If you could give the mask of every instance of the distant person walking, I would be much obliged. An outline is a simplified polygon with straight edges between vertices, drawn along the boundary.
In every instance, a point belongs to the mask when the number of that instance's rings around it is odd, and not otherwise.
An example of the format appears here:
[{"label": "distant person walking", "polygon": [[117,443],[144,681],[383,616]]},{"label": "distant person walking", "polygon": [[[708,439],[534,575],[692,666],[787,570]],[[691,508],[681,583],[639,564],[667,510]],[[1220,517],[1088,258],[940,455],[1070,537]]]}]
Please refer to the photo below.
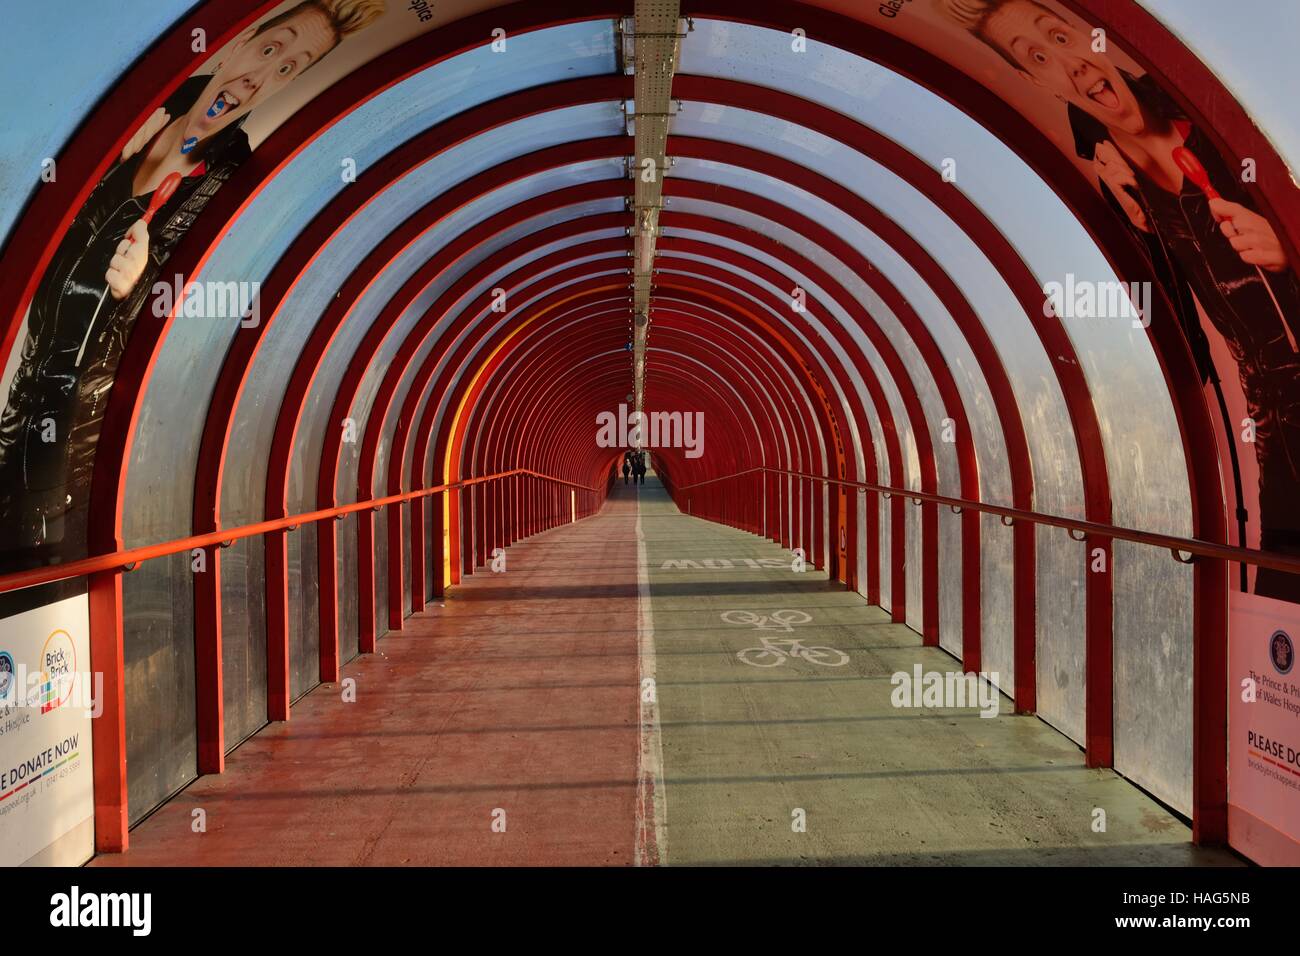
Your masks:
[{"label": "distant person walking", "polygon": [[628,485],[629,475],[632,470],[632,452],[630,451],[625,453],[623,461],[622,470],[625,485]]},{"label": "distant person walking", "polygon": [[633,471],[637,484],[644,485],[644,481],[647,469],[644,450],[636,453],[633,459]]}]

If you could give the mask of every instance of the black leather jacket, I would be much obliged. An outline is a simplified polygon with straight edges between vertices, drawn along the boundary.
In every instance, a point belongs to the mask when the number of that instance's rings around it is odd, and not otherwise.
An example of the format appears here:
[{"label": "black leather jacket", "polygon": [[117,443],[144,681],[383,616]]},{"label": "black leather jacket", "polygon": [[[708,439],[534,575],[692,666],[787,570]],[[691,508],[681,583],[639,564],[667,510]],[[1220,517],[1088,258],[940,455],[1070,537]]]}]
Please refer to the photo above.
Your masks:
[{"label": "black leather jacket", "polygon": [[[1244,502],[1257,508],[1263,549],[1300,555],[1300,406],[1300,357],[1293,343],[1300,341],[1300,282],[1294,269],[1268,273],[1242,261],[1210,211],[1208,198],[1189,180],[1176,195],[1161,188],[1135,166],[1136,189],[1128,189],[1145,211],[1151,233],[1133,230],[1147,246],[1155,272],[1168,288],[1205,383],[1221,380],[1195,306],[1186,289],[1192,292],[1231,355],[1249,414],[1256,426],[1253,448],[1259,471],[1258,489]],[[1227,201],[1255,208],[1236,172],[1224,162],[1215,146],[1194,126],[1187,124],[1186,145],[1202,163],[1211,183]],[[1148,77],[1125,77],[1147,111],[1175,122],[1187,122],[1182,110]],[[1078,155],[1091,160],[1097,145],[1110,136],[1104,126],[1071,105],[1070,117]],[[1262,570],[1257,573],[1255,592],[1300,604],[1300,576]],[[1129,221],[1105,184],[1101,187],[1117,214]],[[1226,442],[1238,442],[1235,430],[1228,431]]]},{"label": "black leather jacket", "polygon": [[[131,293],[120,302],[105,292],[108,264],[129,227],[146,211],[152,195],[132,196],[132,180],[148,148],[112,168],[95,187],[59,245],[30,305],[21,354],[0,421],[0,524],[5,530],[0,548],[0,567],[7,569],[74,559],[85,554],[85,520],[97,441],[114,376],[129,334],[169,255],[212,196],[249,154],[247,137],[236,123],[204,147],[202,170],[187,177],[151,222],[148,264]],[[209,79],[202,76],[189,79],[163,106],[174,119],[189,109]]]}]

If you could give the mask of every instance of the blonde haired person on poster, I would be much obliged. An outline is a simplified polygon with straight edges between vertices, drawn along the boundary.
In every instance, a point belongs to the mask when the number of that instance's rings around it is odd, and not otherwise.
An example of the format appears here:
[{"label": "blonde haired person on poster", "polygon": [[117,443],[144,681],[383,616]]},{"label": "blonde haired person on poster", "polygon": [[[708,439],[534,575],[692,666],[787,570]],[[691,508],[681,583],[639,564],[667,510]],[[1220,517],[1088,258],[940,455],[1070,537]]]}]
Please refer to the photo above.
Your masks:
[{"label": "blonde haired person on poster", "polygon": [[243,125],[247,115],[310,70],[350,35],[372,24],[384,12],[384,0],[306,0],[248,29],[218,54],[214,73],[191,77],[131,136],[117,161],[95,187],[59,245],[33,297],[19,361],[0,420],[0,525],[6,530],[0,549],[0,572],[76,558],[85,548],[85,510],[102,416],[126,339],[163,263],[211,197],[251,153]]}]

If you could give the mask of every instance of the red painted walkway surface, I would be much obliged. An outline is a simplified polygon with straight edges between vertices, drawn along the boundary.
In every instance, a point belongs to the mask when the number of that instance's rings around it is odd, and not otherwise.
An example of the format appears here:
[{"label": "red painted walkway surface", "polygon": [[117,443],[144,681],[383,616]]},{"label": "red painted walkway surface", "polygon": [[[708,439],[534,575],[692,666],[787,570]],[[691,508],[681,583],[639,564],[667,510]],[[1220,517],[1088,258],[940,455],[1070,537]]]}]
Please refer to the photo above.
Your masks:
[{"label": "red painted walkway surface", "polygon": [[[92,865],[630,865],[634,848],[638,742],[635,498],[621,484],[600,515],[511,546],[504,575],[480,570],[454,589],[445,605],[407,619],[405,629],[381,638],[378,654],[355,659],[342,673],[356,680],[356,702],[345,703],[338,685],[322,685],[293,707],[290,723],[268,726],[229,756],[225,774],[202,777],[131,832],[129,853],[95,858]],[[206,811],[206,833],[192,832],[195,809]],[[492,832],[496,809],[505,810],[505,833]]]}]

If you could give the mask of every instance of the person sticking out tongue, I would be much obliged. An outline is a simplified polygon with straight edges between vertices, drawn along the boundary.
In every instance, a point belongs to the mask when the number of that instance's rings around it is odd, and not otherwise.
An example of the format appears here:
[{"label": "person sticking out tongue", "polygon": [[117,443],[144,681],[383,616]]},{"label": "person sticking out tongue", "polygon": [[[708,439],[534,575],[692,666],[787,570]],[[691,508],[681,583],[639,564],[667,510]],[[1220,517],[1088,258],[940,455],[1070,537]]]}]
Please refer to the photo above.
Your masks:
[{"label": "person sticking out tongue", "polygon": [[[1077,155],[1092,165],[1101,193],[1148,249],[1154,274],[1169,291],[1205,384],[1214,387],[1225,423],[1225,444],[1237,474],[1236,430],[1229,416],[1208,333],[1220,335],[1236,372],[1250,419],[1255,423],[1253,450],[1260,474],[1255,512],[1259,522],[1261,550],[1300,556],[1300,390],[1300,279],[1269,219],[1254,210],[1237,171],[1151,75],[1135,76],[1113,62],[1095,30],[1038,0],[933,0],[940,12],[995,52],[1021,79],[1064,103]],[[1254,593],[1300,604],[1300,575],[1260,568],[1256,573]],[[1238,518],[1240,544],[1245,545],[1245,517]],[[1197,307],[1203,311],[1213,329],[1203,327]],[[1238,500],[1238,515],[1251,503]]]},{"label": "person sticking out tongue", "polygon": [[96,445],[120,356],[154,280],[186,230],[250,153],[244,118],[310,70],[350,35],[376,21],[384,13],[385,0],[305,0],[245,32],[220,52],[214,73],[190,76],[127,141],[117,161],[95,186],[69,226],[37,286],[28,313],[25,338],[0,415],[0,543],[0,572],[82,556]]},{"label": "person sticking out tongue", "polygon": [[[207,155],[230,144],[220,134],[237,128],[252,109],[269,100],[326,56],[346,36],[372,23],[384,10],[383,0],[308,0],[262,24],[248,29],[231,45],[186,110],[173,117],[166,106],[159,108],[128,142],[120,157],[123,163],[144,151],[133,178],[133,192],[137,197],[150,193],[173,171],[187,177],[200,170]],[[137,219],[124,239],[107,279],[111,294],[120,300],[130,292],[142,272],[149,248],[148,228]]]}]

